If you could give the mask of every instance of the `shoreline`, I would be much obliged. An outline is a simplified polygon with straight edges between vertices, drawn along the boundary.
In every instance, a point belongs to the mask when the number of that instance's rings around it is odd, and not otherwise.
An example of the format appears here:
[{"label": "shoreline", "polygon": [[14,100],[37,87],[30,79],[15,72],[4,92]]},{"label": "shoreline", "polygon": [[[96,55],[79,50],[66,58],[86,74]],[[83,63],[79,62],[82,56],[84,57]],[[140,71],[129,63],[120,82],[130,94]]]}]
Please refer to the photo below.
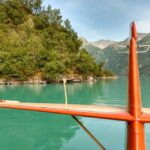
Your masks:
[{"label": "shoreline", "polygon": [[94,79],[101,80],[114,80],[119,78],[119,76],[107,76],[109,77],[105,76],[103,77],[97,77]]},{"label": "shoreline", "polygon": [[[64,82],[63,81],[62,79],[58,81],[57,80],[55,81],[51,81],[51,82],[44,80],[30,80],[22,81],[12,80],[8,80],[8,81],[4,79],[0,79],[0,85],[16,85],[31,84],[50,84],[57,83],[55,84],[60,83]],[[99,80],[114,80],[120,78],[117,76],[111,76],[107,77],[105,76],[103,77],[94,77],[96,78],[92,77],[89,77],[85,80],[75,79],[71,79],[67,78],[66,81],[67,79],[67,83],[78,83],[91,82],[95,82]]]}]

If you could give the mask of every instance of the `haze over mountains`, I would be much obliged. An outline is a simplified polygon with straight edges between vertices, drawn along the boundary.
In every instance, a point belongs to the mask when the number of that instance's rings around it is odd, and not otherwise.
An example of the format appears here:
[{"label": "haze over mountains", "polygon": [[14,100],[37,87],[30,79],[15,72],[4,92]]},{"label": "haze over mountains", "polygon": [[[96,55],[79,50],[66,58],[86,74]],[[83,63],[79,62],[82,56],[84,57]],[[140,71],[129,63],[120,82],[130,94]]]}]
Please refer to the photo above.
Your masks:
[{"label": "haze over mountains", "polygon": [[[105,64],[105,67],[112,71],[114,73],[121,76],[122,75],[127,75],[128,67],[128,48],[124,46],[129,44],[129,38],[127,38],[124,40],[119,42],[108,40],[102,40],[104,39],[94,42],[90,42],[86,40],[87,39],[81,37],[81,39],[83,42],[83,47],[87,49],[87,50],[95,59],[97,63],[102,62],[106,63]],[[142,52],[138,53],[139,63],[140,75],[143,76],[149,76],[150,74],[150,48],[146,46],[144,47],[137,48],[139,49],[137,50]],[[138,45],[150,45],[150,33],[138,33]]]}]

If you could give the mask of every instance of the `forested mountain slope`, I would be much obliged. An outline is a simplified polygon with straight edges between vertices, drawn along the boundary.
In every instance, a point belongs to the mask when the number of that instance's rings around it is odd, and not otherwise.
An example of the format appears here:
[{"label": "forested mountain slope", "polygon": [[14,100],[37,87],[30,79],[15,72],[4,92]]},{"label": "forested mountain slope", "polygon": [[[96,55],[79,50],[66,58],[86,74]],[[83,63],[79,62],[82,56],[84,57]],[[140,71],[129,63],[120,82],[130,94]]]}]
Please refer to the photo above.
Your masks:
[{"label": "forested mountain slope", "polygon": [[85,50],[81,48],[82,43],[77,34],[73,29],[71,25],[69,20],[63,20],[59,9],[52,9],[50,5],[46,8],[42,6],[42,0],[14,0],[16,1],[8,0],[0,0],[0,78],[8,80],[17,80],[22,81],[27,80],[33,77],[37,76],[43,80],[50,81],[54,80],[58,77],[66,76],[71,77],[75,75],[85,78],[88,76],[109,75],[107,74],[110,73],[103,69],[101,64],[96,64],[94,58],[89,55]]}]

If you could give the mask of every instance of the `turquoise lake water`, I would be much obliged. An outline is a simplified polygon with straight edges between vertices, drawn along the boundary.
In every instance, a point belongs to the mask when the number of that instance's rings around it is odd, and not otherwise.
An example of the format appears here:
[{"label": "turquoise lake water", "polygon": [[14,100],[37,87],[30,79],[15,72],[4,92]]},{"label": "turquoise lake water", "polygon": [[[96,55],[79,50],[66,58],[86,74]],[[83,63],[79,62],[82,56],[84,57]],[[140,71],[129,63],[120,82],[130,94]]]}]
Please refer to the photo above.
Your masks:
[{"label": "turquoise lake water", "polygon": [[[70,116],[43,113],[27,111],[12,110],[4,109],[0,109],[0,150],[100,150],[97,146],[86,134],[77,124]],[[120,78],[116,80],[105,80],[93,83],[85,83],[67,84],[68,102],[74,104],[115,105],[113,106],[127,105],[127,78]],[[18,100],[24,102],[56,103],[64,103],[64,98],[63,85],[59,84],[52,84],[48,85],[22,85],[0,86],[0,99],[5,99]],[[126,136],[126,122],[105,120],[101,119],[95,119],[79,117],[79,118],[84,124],[101,142],[105,146],[107,150],[125,150]],[[142,102],[144,107],[150,107],[150,77],[142,77],[141,82]],[[147,150],[150,150],[150,124],[146,124],[145,126]]]}]

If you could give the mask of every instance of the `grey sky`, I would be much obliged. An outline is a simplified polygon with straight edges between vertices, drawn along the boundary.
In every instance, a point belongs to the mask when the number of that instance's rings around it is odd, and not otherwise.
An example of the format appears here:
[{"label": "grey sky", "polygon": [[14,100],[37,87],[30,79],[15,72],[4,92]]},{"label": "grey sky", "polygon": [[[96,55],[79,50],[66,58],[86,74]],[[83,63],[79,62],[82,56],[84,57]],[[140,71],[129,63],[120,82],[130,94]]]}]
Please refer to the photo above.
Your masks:
[{"label": "grey sky", "polygon": [[53,8],[60,8],[61,10],[62,15],[64,19],[68,18],[71,22],[72,25],[76,32],[78,32],[78,35],[84,37],[90,41],[94,41],[97,40],[102,39],[121,40],[125,38],[129,35],[129,25],[132,20],[135,20],[136,24],[137,24],[138,32],[150,32],[150,0],[44,0],[44,4],[46,7],[49,3]]}]

